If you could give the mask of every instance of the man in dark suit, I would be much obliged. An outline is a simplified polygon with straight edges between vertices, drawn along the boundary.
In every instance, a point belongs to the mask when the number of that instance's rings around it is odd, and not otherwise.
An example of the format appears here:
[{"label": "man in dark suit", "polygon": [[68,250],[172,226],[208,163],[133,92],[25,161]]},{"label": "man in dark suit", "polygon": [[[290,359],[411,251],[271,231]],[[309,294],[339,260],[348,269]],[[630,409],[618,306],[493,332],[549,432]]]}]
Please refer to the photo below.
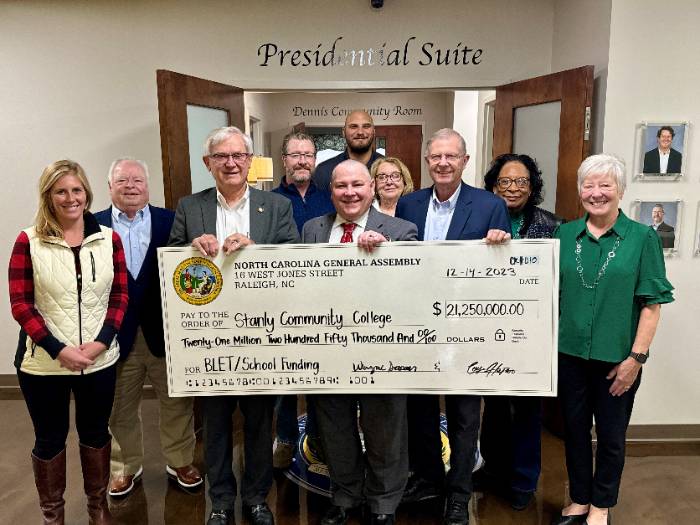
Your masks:
[{"label": "man in dark suit", "polygon": [[330,191],[331,174],[335,167],[342,162],[350,159],[358,161],[366,165],[369,170],[376,159],[384,157],[375,150],[375,129],[372,117],[365,110],[355,110],[347,115],[343,129],[343,134],[347,145],[345,151],[336,156],[325,161],[317,166],[313,176],[313,181],[320,190]]},{"label": "man in dark suit", "polygon": [[682,154],[671,147],[675,132],[671,126],[661,126],[657,133],[657,139],[658,147],[645,153],[643,167],[643,173],[670,174],[681,173],[682,159]]},{"label": "man in dark suit", "polygon": [[[332,505],[321,521],[322,525],[345,525],[350,510],[360,505],[364,499],[369,507],[371,524],[392,525],[395,511],[400,501],[408,475],[407,436],[405,404],[406,395],[374,394],[352,395],[329,394],[315,397],[317,418],[333,488]],[[339,164],[333,171],[331,185],[331,196],[336,212],[309,220],[302,230],[302,243],[344,243],[355,242],[368,251],[388,240],[416,240],[415,224],[383,214],[371,206],[374,196],[374,183],[365,165],[356,161],[348,160]],[[360,418],[367,454],[363,457],[357,426],[357,405],[359,401],[361,414]]]},{"label": "man in dark suit", "polygon": [[657,233],[661,240],[663,249],[673,248],[675,243],[675,228],[664,222],[665,211],[663,205],[657,202],[652,209],[652,227]]},{"label": "man in dark suit", "polygon": [[[505,201],[492,193],[471,187],[461,181],[461,175],[469,159],[464,140],[455,130],[443,129],[436,132],[428,141],[425,158],[434,184],[431,188],[420,190],[402,197],[398,202],[396,216],[417,224],[419,240],[468,240],[485,239],[489,243],[500,243],[510,239],[510,221]],[[450,395],[445,397],[451,455],[449,472],[446,479],[447,498],[444,525],[465,525],[469,522],[468,505],[472,490],[471,473],[474,465],[480,418],[480,396]],[[404,502],[415,502],[440,496],[444,491],[445,480],[439,424],[439,397],[429,395],[409,395],[407,401],[409,433],[409,459],[412,472],[404,496]]]},{"label": "man in dark suit", "polygon": [[[217,186],[183,198],[178,204],[169,243],[172,247],[190,245],[206,256],[216,256],[221,249],[226,256],[251,244],[277,244],[298,242],[299,238],[289,200],[275,193],[261,191],[248,187],[247,178],[252,159],[252,140],[236,127],[226,127],[213,130],[206,139],[204,162],[214,179]],[[232,468],[232,416],[238,404],[244,416],[244,435],[245,465],[241,489],[244,516],[254,525],[273,525],[274,518],[265,500],[273,480],[272,453],[272,419],[274,396],[207,396],[202,398],[205,456],[209,481],[209,492],[212,508],[207,525],[232,525],[234,521],[234,506],[236,495],[236,482]]]},{"label": "man in dark suit", "polygon": [[110,422],[112,439],[110,495],[114,497],[125,496],[132,491],[143,472],[143,445],[140,409],[144,382],[148,378],[158,396],[160,416],[159,420],[161,445],[166,461],[166,472],[182,487],[188,489],[201,485],[203,480],[198,470],[192,463],[195,440],[193,426],[193,408],[192,397],[169,398],[168,393],[159,281],[156,248],[166,246],[174,216],[173,211],[149,205],[148,170],[145,163],[136,159],[122,158],[114,161],[109,169],[108,180],[112,206],[95,214],[97,221],[119,233],[124,245],[128,272],[129,304],[118,337],[120,350],[115,397]]}]

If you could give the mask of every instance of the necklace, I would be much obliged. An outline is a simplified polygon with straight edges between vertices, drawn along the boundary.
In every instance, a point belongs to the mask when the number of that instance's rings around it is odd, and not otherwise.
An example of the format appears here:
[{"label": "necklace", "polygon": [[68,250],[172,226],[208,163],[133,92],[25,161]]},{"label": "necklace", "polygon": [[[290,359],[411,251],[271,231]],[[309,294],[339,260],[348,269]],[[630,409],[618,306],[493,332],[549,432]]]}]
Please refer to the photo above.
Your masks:
[{"label": "necklace", "polygon": [[595,289],[604,275],[608,265],[615,256],[617,250],[620,244],[620,237],[617,237],[614,243],[612,250],[608,252],[607,258],[599,270],[597,275],[592,284],[587,284],[583,276],[583,268],[581,256],[582,246],[579,239],[576,240],[575,258],[576,262],[576,268],[583,286],[588,289]]}]

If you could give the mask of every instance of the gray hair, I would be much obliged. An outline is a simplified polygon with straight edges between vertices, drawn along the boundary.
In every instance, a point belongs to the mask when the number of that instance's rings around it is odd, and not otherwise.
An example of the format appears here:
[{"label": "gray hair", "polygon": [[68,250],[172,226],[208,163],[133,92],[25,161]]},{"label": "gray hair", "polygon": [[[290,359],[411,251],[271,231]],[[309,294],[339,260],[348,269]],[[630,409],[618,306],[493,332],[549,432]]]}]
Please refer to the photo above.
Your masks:
[{"label": "gray hair", "polygon": [[624,161],[620,158],[614,155],[604,153],[588,156],[582,163],[578,169],[577,174],[577,183],[579,195],[581,192],[581,188],[585,180],[588,176],[593,174],[606,175],[613,177],[615,180],[620,194],[624,193],[626,186],[626,169]]},{"label": "gray hair", "polygon": [[437,140],[442,140],[449,139],[453,137],[458,137],[462,154],[466,155],[466,143],[463,137],[458,132],[453,129],[449,128],[443,128],[431,134],[433,135],[428,139],[426,146],[426,150],[425,154],[427,155],[430,153],[430,149],[433,142]]},{"label": "gray hair", "polygon": [[132,157],[121,157],[116,159],[112,162],[108,171],[108,183],[112,185],[114,172],[119,165],[124,162],[131,162],[136,164],[140,166],[144,173],[147,180],[149,179],[149,170],[146,162]]},{"label": "gray hair", "polygon": [[205,140],[204,145],[204,156],[207,156],[211,154],[212,148],[232,136],[237,135],[241,137],[245,144],[247,154],[253,153],[253,146],[252,139],[237,127],[231,126],[214,129],[211,131]]},{"label": "gray hair", "polygon": [[368,178],[372,182],[373,180],[370,174],[370,172],[366,165],[361,162],[352,159],[348,159],[338,164],[333,170],[331,174],[331,178],[330,182],[331,186],[335,180],[336,172],[340,167],[347,168],[353,168],[360,169]]}]

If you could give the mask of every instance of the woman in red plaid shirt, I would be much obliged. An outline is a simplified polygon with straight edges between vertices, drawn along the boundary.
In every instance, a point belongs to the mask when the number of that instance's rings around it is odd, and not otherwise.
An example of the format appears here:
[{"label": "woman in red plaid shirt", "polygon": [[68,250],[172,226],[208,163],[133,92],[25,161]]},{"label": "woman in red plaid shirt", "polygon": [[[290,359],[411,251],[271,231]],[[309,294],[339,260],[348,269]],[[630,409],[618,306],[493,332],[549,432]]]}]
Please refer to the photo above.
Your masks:
[{"label": "woman in red plaid shirt", "polygon": [[127,306],[127,272],[122,244],[117,234],[98,223],[88,211],[93,195],[81,165],[68,160],[61,160],[47,166],[39,180],[39,206],[33,226],[20,232],[13,248],[9,268],[9,284],[12,315],[21,327],[15,363],[21,388],[34,426],[36,440],[32,453],[32,461],[44,524],[64,524],[64,493],[66,482],[66,440],[68,432],[70,395],[74,395],[76,427],[80,442],[80,454],[90,524],[107,524],[112,522],[105,496],[108,482],[111,438],[107,426],[114,396],[117,360],[120,352],[116,340]]}]

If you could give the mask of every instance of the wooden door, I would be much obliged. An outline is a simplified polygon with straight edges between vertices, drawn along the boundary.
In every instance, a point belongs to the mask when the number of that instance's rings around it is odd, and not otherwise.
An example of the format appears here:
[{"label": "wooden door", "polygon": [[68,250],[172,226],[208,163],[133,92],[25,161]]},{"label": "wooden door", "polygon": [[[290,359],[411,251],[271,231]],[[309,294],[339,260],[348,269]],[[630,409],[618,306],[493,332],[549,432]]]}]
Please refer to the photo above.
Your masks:
[{"label": "wooden door", "polygon": [[393,125],[391,126],[375,126],[376,138],[384,138],[386,142],[386,155],[399,158],[408,168],[411,174],[415,190],[420,189],[421,185],[421,160],[422,138],[422,125]]},{"label": "wooden door", "polygon": [[[579,217],[582,212],[576,184],[576,172],[582,161],[590,153],[590,129],[591,107],[593,95],[593,65],[578,68],[529,79],[497,87],[496,92],[495,114],[493,138],[493,156],[513,152],[513,137],[516,109],[560,101],[559,135],[556,180],[556,214],[568,220]],[[527,150],[514,153],[528,154]]]},{"label": "wooden door", "polygon": [[180,198],[192,193],[190,162],[190,151],[200,151],[202,144],[189,144],[188,131],[188,105],[219,110],[226,112],[228,125],[235,126],[244,131],[245,125],[243,89],[166,70],[157,70],[157,85],[162,157],[164,194],[166,207],[174,209]]}]

